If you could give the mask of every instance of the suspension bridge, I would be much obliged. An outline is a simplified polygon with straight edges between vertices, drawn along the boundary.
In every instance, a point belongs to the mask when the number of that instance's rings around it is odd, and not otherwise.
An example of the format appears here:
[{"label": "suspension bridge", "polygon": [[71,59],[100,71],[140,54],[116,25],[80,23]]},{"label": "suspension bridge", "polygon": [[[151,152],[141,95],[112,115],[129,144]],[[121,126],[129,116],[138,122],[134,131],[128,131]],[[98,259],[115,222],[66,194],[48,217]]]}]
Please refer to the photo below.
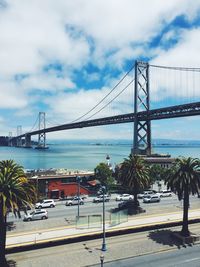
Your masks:
[{"label": "suspension bridge", "polygon": [[68,123],[51,126],[47,126],[46,116],[44,112],[40,112],[38,116],[38,128],[22,134],[22,126],[17,126],[17,136],[13,137],[9,132],[8,142],[11,147],[14,144],[18,146],[31,147],[31,136],[38,135],[38,144],[37,148],[46,149],[46,134],[52,132],[105,125],[128,123],[134,123],[133,132],[134,139],[132,152],[136,154],[151,155],[151,120],[157,120],[200,115],[200,102],[197,101],[200,96],[200,68],[172,67],[154,65],[136,60],[135,64],[116,84],[103,98],[88,111],[74,120]]}]

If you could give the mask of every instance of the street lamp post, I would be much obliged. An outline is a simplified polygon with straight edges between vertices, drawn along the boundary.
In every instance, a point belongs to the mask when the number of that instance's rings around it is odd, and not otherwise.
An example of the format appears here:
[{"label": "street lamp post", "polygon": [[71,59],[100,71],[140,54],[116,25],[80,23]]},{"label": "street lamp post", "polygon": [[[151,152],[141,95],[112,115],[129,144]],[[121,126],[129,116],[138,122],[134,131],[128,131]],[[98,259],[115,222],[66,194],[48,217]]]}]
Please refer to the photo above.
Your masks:
[{"label": "street lamp post", "polygon": [[100,250],[104,251],[108,250],[106,248],[106,243],[105,236],[106,238],[105,233],[105,193],[106,189],[105,186],[102,186],[101,191],[102,189],[103,197],[103,238],[102,249]]},{"label": "street lamp post", "polygon": [[78,176],[77,175],[76,180],[78,184],[78,214],[77,215],[79,221],[80,209],[79,211],[80,205],[80,184],[81,178],[82,177]]},{"label": "street lamp post", "polygon": [[102,254],[100,255],[101,267],[103,267],[104,263],[104,255]]}]

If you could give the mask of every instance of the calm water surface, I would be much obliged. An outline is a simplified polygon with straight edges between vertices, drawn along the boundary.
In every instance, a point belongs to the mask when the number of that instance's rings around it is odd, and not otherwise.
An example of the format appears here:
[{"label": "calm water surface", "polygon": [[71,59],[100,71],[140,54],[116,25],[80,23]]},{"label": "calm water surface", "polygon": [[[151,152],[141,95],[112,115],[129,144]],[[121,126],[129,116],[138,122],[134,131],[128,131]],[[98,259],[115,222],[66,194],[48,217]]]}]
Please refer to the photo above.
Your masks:
[{"label": "calm water surface", "polygon": [[[130,153],[131,149],[131,144],[106,144],[102,145],[92,144],[53,144],[49,146],[49,150],[41,150],[20,148],[10,147],[0,147],[0,160],[9,159],[14,159],[17,163],[21,165],[27,169],[35,169],[62,168],[78,170],[94,170],[97,164],[101,162],[106,162],[106,156],[108,153],[111,159],[110,161],[113,165],[123,161],[124,158],[127,158]],[[160,153],[169,154],[173,157],[184,156],[188,157],[188,156],[200,158],[200,146],[158,146],[153,148],[155,153]]]}]

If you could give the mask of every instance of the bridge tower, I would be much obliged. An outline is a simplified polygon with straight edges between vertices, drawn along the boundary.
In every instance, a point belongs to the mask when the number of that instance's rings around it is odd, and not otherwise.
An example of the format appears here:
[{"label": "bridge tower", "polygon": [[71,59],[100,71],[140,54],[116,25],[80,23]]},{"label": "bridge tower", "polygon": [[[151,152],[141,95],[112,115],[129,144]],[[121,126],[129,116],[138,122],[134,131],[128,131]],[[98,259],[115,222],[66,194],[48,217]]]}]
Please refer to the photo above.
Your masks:
[{"label": "bridge tower", "polygon": [[23,126],[19,125],[17,126],[17,147],[21,147],[22,145],[22,139],[23,138],[19,137],[18,136],[22,135],[22,127]]},{"label": "bridge tower", "polygon": [[[37,145],[36,149],[44,149],[48,148],[46,146],[46,135],[45,131],[41,131],[38,136],[38,147]],[[45,113],[46,112],[39,112],[39,130],[44,130],[46,128]]]},{"label": "bridge tower", "polygon": [[[135,115],[134,128],[134,143],[132,153],[134,154],[151,155],[151,121],[149,120],[148,113],[150,109],[149,88],[149,64],[144,62],[136,61],[135,66],[135,81],[134,104],[134,111]],[[147,112],[147,116],[145,120],[140,120],[140,118],[137,114],[141,111],[145,111]]]}]

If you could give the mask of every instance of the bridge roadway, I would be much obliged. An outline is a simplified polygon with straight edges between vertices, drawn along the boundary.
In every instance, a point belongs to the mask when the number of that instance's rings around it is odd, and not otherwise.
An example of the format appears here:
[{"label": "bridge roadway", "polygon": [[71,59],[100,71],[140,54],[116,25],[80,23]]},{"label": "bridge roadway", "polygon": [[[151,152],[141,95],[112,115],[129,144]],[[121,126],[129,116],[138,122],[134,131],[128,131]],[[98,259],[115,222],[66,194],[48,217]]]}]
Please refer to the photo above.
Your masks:
[{"label": "bridge roadway", "polygon": [[[136,118],[136,117],[135,113],[127,113],[129,114],[124,114],[120,115],[107,117],[96,119],[91,120],[87,120],[79,122],[64,124],[56,126],[43,129],[30,132],[20,135],[14,138],[18,138],[25,137],[26,135],[30,135],[30,136],[39,134],[44,133],[73,129],[78,128],[92,127],[96,126],[116,124],[134,122]],[[142,111],[137,113],[137,117],[139,121],[165,119],[183,117],[200,115],[200,102],[196,102],[194,103],[186,104],[168,107],[156,109],[154,109],[147,111]]]}]

